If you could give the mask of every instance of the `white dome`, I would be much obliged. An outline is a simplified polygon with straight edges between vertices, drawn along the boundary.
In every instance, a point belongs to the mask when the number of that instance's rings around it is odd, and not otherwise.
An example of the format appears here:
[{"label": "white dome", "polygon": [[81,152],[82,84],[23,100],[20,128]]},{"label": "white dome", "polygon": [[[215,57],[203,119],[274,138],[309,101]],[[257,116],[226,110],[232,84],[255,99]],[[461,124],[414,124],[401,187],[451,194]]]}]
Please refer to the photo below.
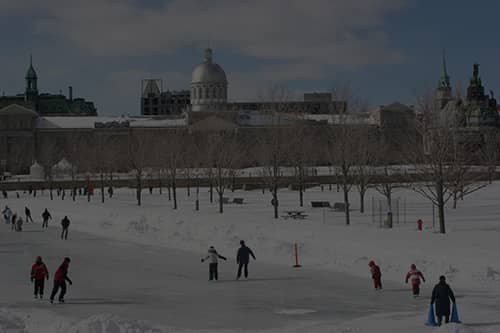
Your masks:
[{"label": "white dome", "polygon": [[226,75],[224,71],[221,66],[217,64],[212,62],[212,50],[208,48],[205,52],[205,61],[197,66],[193,70],[191,83],[222,83],[227,84],[227,80]]}]

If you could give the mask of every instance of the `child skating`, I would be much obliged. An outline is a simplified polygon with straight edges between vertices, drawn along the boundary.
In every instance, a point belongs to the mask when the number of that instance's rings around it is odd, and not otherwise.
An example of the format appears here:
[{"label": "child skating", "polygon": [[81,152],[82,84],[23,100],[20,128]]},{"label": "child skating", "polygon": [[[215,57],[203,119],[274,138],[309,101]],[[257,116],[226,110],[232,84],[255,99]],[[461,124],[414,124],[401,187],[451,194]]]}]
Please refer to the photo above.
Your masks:
[{"label": "child skating", "polygon": [[219,258],[225,260],[227,260],[227,258],[219,254],[213,246],[209,247],[207,256],[201,259],[201,262],[204,262],[205,260],[209,260],[209,280],[218,280],[218,260]]}]

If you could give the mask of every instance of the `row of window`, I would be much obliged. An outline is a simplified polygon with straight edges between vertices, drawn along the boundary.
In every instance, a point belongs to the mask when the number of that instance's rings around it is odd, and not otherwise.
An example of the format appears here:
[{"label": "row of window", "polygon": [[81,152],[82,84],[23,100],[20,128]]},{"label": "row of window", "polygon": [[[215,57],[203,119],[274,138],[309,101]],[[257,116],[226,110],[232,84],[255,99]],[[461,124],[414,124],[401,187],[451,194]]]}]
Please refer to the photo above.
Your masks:
[{"label": "row of window", "polygon": [[220,87],[213,86],[209,87],[195,87],[191,88],[191,93],[192,99],[196,100],[199,99],[211,99],[209,98],[218,99],[225,99],[227,98],[226,94],[226,90],[225,87]]}]

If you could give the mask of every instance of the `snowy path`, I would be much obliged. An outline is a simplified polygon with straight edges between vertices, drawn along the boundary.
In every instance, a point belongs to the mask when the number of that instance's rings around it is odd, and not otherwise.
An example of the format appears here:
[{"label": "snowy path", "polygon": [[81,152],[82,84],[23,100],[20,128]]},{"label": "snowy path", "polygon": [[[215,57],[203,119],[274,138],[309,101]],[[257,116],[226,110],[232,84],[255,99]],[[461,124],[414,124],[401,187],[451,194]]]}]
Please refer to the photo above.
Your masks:
[{"label": "snowy path", "polygon": [[[207,265],[200,263],[200,255],[167,248],[154,247],[112,240],[70,230],[70,241],[58,240],[59,229],[54,227],[42,233],[39,224],[29,224],[22,233],[9,232],[7,226],[2,225],[0,231],[0,261],[2,265],[0,280],[2,291],[0,307],[25,312],[36,310],[50,311],[55,315],[81,320],[93,315],[110,313],[131,320],[139,319],[171,327],[199,329],[273,329],[298,326],[307,327],[331,325],[375,314],[401,312],[424,313],[428,300],[424,298],[414,301],[404,285],[388,284],[382,293],[376,293],[371,288],[371,280],[354,277],[341,273],[292,268],[264,263],[259,259],[259,250],[255,249],[257,260],[249,265],[251,279],[247,281],[234,281],[236,267],[233,253],[222,253],[230,259],[220,264],[220,281],[215,283],[207,281]],[[29,268],[36,255],[43,255],[52,275],[64,256],[71,256],[70,275],[75,285],[70,286],[66,305],[51,305],[46,301],[32,301],[32,287],[29,281]],[[45,293],[47,299],[52,283],[50,279]]]}]

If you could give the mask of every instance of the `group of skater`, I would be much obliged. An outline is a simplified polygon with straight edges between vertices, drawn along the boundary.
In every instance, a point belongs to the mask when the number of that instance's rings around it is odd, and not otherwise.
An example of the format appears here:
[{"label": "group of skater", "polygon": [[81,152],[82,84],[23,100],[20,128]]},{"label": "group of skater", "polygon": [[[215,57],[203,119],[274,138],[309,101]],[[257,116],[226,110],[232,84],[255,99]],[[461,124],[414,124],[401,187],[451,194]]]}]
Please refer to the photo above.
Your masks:
[{"label": "group of skater", "polygon": [[[437,325],[441,326],[442,322],[449,323],[450,321],[450,307],[456,303],[456,300],[453,292],[450,286],[446,282],[446,277],[442,275],[439,277],[439,281],[433,288],[431,299],[431,306],[434,307],[435,314],[437,318]],[[405,279],[405,283],[411,282],[413,297],[417,298],[420,294],[420,285],[422,281],[425,282],[424,274],[419,270],[418,270],[415,264],[411,264],[410,269],[407,273]],[[382,275],[379,265],[378,267],[372,259],[368,264],[370,268],[371,275],[375,290],[382,290],[382,284],[381,279]]]},{"label": "group of skater", "polygon": [[[237,252],[236,261],[238,268],[236,279],[239,280],[243,273],[245,278],[248,278],[248,265],[251,257],[255,260],[257,260],[252,250],[246,245],[244,240],[240,240],[240,247]],[[218,280],[218,259],[228,260],[227,258],[219,254],[214,247],[215,246],[210,246],[207,255],[201,259],[201,262],[208,260],[209,264],[209,281]]]},{"label": "group of skater", "polygon": [[[13,212],[11,208],[6,205],[2,212],[3,217],[6,224],[11,225],[11,231],[22,231],[23,226],[24,222],[29,223],[29,222],[34,223],[34,221],[31,214],[31,210],[27,207],[25,207],[25,219],[22,218],[17,212]],[[67,240],[70,222],[69,217],[65,216],[61,221],[62,232],[61,233],[61,239]],[[46,207],[41,215],[42,219],[42,228],[44,229],[48,228],[49,220],[52,220],[52,216]]]},{"label": "group of skater", "polygon": [[[60,291],[58,298],[59,303],[64,303],[64,299],[67,289],[66,281],[71,285],[72,281],[68,275],[68,270],[70,261],[70,257],[66,257],[58,268],[54,274],[53,283],[53,288],[49,299],[52,304],[57,294]],[[49,280],[49,271],[41,256],[38,256],[31,269],[31,282],[34,283],[34,299],[38,298],[43,299],[44,293],[44,288],[45,280]]]}]

